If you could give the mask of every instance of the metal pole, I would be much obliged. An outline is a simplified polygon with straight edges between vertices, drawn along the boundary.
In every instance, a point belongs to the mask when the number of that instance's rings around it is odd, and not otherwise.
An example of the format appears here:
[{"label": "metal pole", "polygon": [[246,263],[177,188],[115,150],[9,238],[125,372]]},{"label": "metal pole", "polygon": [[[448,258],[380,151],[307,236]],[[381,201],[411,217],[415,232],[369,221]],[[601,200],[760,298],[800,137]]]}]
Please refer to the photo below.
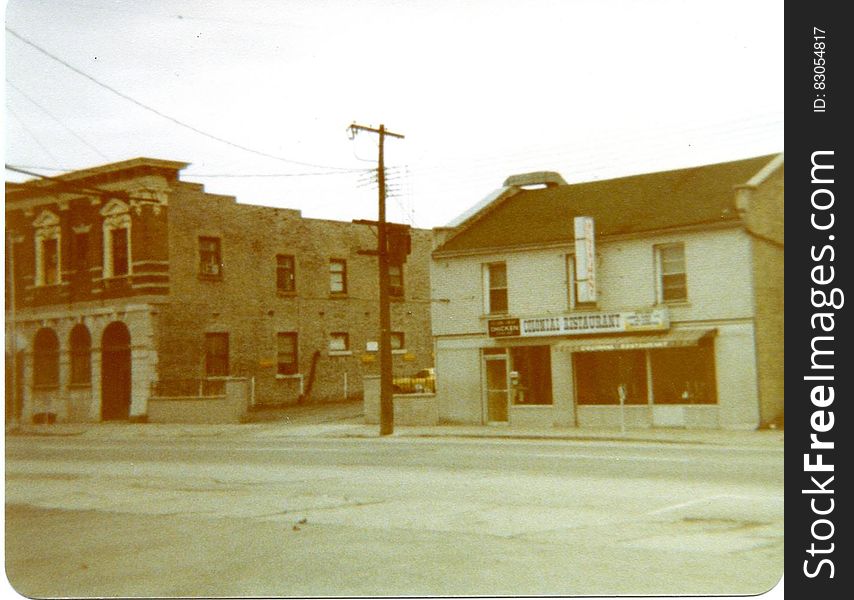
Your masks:
[{"label": "metal pole", "polygon": [[16,237],[13,231],[9,231],[7,235],[9,268],[10,281],[9,285],[10,295],[9,305],[10,309],[11,331],[11,343],[12,363],[11,386],[12,408],[11,406],[12,427],[16,427],[19,425],[18,402],[18,367],[17,344],[16,319],[16,298],[14,248],[16,241]]}]

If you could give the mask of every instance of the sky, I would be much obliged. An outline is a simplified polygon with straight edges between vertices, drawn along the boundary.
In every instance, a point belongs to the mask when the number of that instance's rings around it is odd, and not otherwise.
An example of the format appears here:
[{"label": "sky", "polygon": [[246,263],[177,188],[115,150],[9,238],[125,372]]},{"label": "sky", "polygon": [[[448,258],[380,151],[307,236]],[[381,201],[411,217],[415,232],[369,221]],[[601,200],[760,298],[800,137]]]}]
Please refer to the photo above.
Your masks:
[{"label": "sky", "polygon": [[[389,187],[388,218],[425,228],[444,225],[499,187],[508,175],[552,169],[573,183],[772,154],[783,150],[783,3],[779,0],[597,0],[455,1],[433,0],[241,0],[11,0],[6,3],[4,164],[47,176],[141,156],[188,162],[181,179],[204,184],[206,191],[236,196],[239,202],[300,209],[305,217],[344,220],[377,218],[377,136],[363,131],[350,140],[348,125],[384,126],[405,138],[386,138],[385,153]],[[6,169],[7,182],[31,178]]]}]

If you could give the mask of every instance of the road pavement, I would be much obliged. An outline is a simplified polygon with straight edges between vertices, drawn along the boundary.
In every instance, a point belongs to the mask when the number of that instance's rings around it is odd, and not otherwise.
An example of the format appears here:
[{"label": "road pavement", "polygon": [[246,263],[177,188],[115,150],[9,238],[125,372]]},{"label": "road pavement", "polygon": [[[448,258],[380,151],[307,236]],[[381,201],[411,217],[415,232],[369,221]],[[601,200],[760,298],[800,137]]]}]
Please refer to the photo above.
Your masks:
[{"label": "road pavement", "polygon": [[30,596],[297,596],[468,595],[757,594],[774,586],[782,572],[783,530],[783,473],[782,432],[633,432],[525,431],[490,428],[398,428],[393,436],[383,437],[354,419],[273,422],[231,426],[129,425],[57,426],[6,436],[6,573],[18,592]]}]

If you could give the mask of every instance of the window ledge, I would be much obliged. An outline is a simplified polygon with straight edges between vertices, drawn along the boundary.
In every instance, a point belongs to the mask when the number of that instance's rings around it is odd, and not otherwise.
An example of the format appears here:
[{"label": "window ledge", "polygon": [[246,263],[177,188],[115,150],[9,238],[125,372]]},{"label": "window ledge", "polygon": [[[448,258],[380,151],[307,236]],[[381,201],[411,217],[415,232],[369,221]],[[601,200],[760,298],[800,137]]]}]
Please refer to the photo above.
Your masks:
[{"label": "window ledge", "polygon": [[84,389],[91,388],[92,386],[91,381],[89,382],[80,382],[70,383],[68,386],[69,389]]},{"label": "window ledge", "polygon": [[221,275],[210,275],[199,273],[197,278],[201,281],[221,281],[224,277]]},{"label": "window ledge", "polygon": [[283,374],[277,373],[275,376],[276,379],[281,380],[300,379],[304,376],[300,373],[288,374]]},{"label": "window ledge", "polygon": [[660,302],[657,306],[666,307],[691,307],[691,302],[688,300],[675,300],[671,301]]},{"label": "window ledge", "polygon": [[328,353],[329,356],[352,356],[353,352],[350,350],[330,350]]},{"label": "window ledge", "polygon": [[392,351],[391,351],[393,355],[402,355],[407,353],[407,350],[405,349],[392,349]]},{"label": "window ledge", "polygon": [[297,295],[297,291],[295,290],[291,291],[279,290],[277,288],[277,296],[282,297],[289,298],[296,297]]},{"label": "window ledge", "polygon": [[348,293],[346,292],[330,292],[330,299],[344,299],[348,298]]}]

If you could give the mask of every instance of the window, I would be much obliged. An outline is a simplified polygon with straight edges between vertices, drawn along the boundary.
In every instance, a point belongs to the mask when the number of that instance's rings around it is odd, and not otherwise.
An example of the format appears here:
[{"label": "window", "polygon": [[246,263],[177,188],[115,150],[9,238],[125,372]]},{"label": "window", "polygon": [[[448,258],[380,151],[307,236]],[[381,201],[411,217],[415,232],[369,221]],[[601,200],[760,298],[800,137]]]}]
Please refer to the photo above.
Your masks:
[{"label": "window", "polygon": [[74,270],[79,273],[85,273],[88,269],[88,254],[89,236],[87,232],[79,232],[74,234],[73,261]]},{"label": "window", "polygon": [[199,274],[203,277],[207,278],[218,279],[222,277],[222,269],[221,242],[219,238],[213,237],[199,237],[199,251],[200,263]]},{"label": "window", "polygon": [[330,334],[329,349],[330,353],[337,352],[347,352],[350,350],[349,339],[349,334],[345,332],[334,332]]},{"label": "window", "polygon": [[687,300],[687,281],[684,248],[684,243],[655,246],[660,279],[659,284],[659,300],[665,303],[682,301]]},{"label": "window", "polygon": [[35,334],[33,350],[33,386],[54,387],[59,386],[59,341],[54,331],[48,328],[42,328]]},{"label": "window", "polygon": [[582,309],[595,309],[597,303],[593,302],[581,302],[578,300],[579,296],[579,283],[576,272],[576,259],[575,254],[567,254],[566,257],[567,296],[568,306],[569,310]]},{"label": "window", "polygon": [[390,332],[390,344],[392,351],[405,349],[405,338],[403,332]]},{"label": "window", "polygon": [[298,355],[297,332],[285,332],[277,334],[277,375],[292,375],[298,373]]},{"label": "window", "polygon": [[125,228],[117,228],[110,231],[111,259],[111,267],[110,272],[111,276],[116,277],[127,275],[129,271],[128,248],[128,230]]},{"label": "window", "polygon": [[486,265],[487,293],[487,300],[488,304],[486,308],[488,313],[503,313],[508,311],[508,299],[507,280],[506,263],[493,263]]},{"label": "window", "polygon": [[577,399],[579,405],[619,405],[621,393],[625,404],[648,404],[645,351],[594,351],[594,352],[573,353],[574,371],[577,383]]},{"label": "window", "polygon": [[128,206],[119,200],[112,200],[102,209],[101,213],[104,218],[103,227],[103,278],[127,276],[131,271],[131,220]]},{"label": "window", "polygon": [[347,275],[346,260],[340,259],[331,259],[329,267],[330,277],[330,292],[333,294],[347,294]]},{"label": "window", "polygon": [[550,346],[530,346],[528,347],[515,347],[510,349],[511,365],[511,383],[513,403],[517,405],[552,405],[552,389],[550,351]]},{"label": "window", "polygon": [[91,337],[87,328],[83,324],[78,324],[72,330],[70,335],[71,365],[71,373],[70,384],[89,384],[91,381]]},{"label": "window", "polygon": [[35,284],[41,286],[58,284],[61,280],[60,273],[60,225],[59,218],[50,211],[43,211],[33,223],[35,231],[35,264],[36,268],[35,279]]},{"label": "window", "polygon": [[401,298],[404,296],[403,269],[401,264],[390,264],[388,268],[389,278],[389,296]]},{"label": "window", "polygon": [[58,269],[58,241],[55,237],[51,239],[45,239],[41,241],[42,249],[41,257],[42,261],[43,285],[53,285],[59,282]]},{"label": "window", "polygon": [[229,340],[228,333],[205,333],[205,368],[207,376],[227,376],[229,373]]},{"label": "window", "polygon": [[281,292],[295,292],[295,260],[293,256],[289,255],[277,255],[277,272],[276,276],[277,290]]},{"label": "window", "polygon": [[714,365],[714,350],[711,342],[701,342],[699,346],[655,349],[650,352],[653,376],[653,396],[655,404],[712,404],[716,402],[716,391]]}]

